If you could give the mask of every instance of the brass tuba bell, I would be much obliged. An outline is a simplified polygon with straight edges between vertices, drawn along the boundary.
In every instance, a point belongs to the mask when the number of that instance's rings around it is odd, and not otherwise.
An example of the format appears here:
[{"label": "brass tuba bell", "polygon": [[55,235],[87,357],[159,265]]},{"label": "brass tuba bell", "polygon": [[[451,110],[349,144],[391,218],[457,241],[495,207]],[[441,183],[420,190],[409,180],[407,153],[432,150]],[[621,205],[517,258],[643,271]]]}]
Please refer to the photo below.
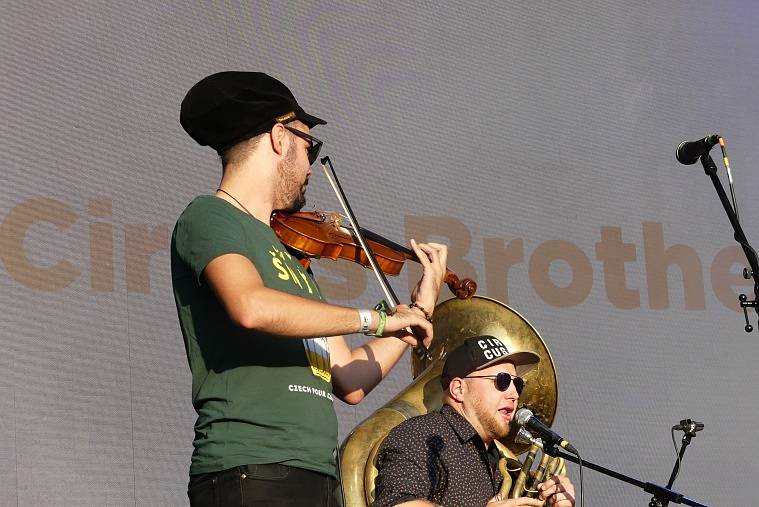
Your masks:
[{"label": "brass tuba bell", "polygon": [[[468,300],[450,299],[435,307],[433,322],[434,338],[429,350],[429,358],[419,358],[412,354],[412,370],[413,380],[410,385],[356,427],[346,439],[341,448],[340,474],[347,506],[367,506],[374,500],[374,480],[377,474],[375,459],[380,446],[391,429],[402,421],[440,408],[442,404],[442,388],[439,381],[446,355],[469,337],[479,335],[491,335],[499,338],[510,351],[522,350],[535,352],[541,358],[538,367],[525,374],[525,388],[520,397],[519,406],[527,406],[549,426],[554,420],[558,402],[558,382],[553,360],[543,340],[533,326],[519,313],[497,300],[480,296],[475,296]],[[500,466],[505,483],[501,489],[502,497],[532,496],[530,490],[549,474],[563,473],[564,463],[544,455],[537,470],[532,471],[531,467],[538,451],[536,444],[515,441],[519,429],[513,424],[510,434],[497,444],[502,456]],[[517,456],[530,450],[524,463],[518,461]]]}]

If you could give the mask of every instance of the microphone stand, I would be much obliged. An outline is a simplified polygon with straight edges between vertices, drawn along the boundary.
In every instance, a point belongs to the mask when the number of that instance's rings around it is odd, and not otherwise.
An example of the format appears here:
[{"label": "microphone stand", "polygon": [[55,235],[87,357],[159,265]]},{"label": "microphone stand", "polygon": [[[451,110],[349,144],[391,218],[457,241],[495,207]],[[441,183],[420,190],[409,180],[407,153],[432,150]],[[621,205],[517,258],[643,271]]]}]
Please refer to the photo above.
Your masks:
[{"label": "microphone stand", "polygon": [[[687,447],[690,443],[692,438],[696,436],[696,424],[691,422],[687,427],[683,429],[684,433],[681,442],[681,447],[670,477],[666,487],[667,489],[671,488],[679,472],[684,454]],[[649,504],[649,507],[667,507],[669,502],[665,500],[663,501],[655,496],[653,496]]]},{"label": "microphone stand", "polygon": [[[584,466],[608,476],[635,486],[647,493],[651,493],[656,498],[663,502],[670,502],[688,505],[692,507],[708,507],[708,506],[686,497],[682,494],[661,486],[648,482],[641,481],[583,459],[581,464]],[[580,460],[575,456],[565,452],[554,445],[548,446],[544,446],[544,452],[549,455],[556,457],[560,457],[568,461],[579,464]]]},{"label": "microphone stand", "polygon": [[729,201],[722,184],[717,175],[717,168],[713,160],[707,152],[699,158],[705,171],[706,175],[710,177],[734,231],[734,238],[741,246],[748,261],[750,268],[744,269],[743,274],[745,279],[754,279],[754,300],[749,301],[745,294],[740,294],[739,299],[740,305],[743,310],[746,322],[745,331],[749,332],[753,331],[753,327],[749,322],[747,308],[754,308],[759,316],[759,276],[759,263],[756,252],[750,245],[743,231],[738,219],[737,212]]}]

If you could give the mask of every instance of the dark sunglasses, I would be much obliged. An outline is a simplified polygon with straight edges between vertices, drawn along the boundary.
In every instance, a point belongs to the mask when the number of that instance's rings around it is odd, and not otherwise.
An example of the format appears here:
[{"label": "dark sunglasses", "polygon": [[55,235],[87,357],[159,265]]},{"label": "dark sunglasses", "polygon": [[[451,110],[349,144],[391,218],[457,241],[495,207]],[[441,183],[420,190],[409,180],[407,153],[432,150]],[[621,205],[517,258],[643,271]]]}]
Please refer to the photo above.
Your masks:
[{"label": "dark sunglasses", "polygon": [[317,159],[320,150],[323,143],[322,141],[306,133],[285,125],[284,126],[286,129],[298,137],[304,139],[310,143],[308,150],[308,159],[310,164],[313,164]]},{"label": "dark sunglasses", "polygon": [[495,375],[473,376],[467,376],[462,378],[480,378],[495,379],[496,388],[500,391],[506,391],[510,386],[512,382],[518,394],[521,395],[522,391],[523,391],[525,382],[521,377],[515,376],[512,377],[509,373],[502,372]]}]

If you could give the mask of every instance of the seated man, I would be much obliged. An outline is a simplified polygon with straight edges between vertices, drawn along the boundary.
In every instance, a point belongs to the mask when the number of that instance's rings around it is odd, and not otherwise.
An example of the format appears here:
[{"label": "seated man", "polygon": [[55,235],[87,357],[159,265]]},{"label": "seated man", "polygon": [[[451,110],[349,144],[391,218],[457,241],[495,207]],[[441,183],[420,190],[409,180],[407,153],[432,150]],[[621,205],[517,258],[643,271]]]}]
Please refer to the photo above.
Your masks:
[{"label": "seated man", "polygon": [[503,479],[497,466],[499,456],[494,440],[506,437],[524,382],[520,376],[538,365],[539,357],[531,352],[509,352],[499,339],[491,336],[470,337],[449,354],[444,365],[441,380],[444,391],[441,411],[433,412],[404,421],[391,431],[379,450],[377,461],[376,498],[373,507],[395,506],[484,506],[493,507],[542,506],[546,498],[553,507],[571,507],[575,506],[573,486],[566,476],[554,476],[539,485],[539,498],[501,499],[498,493]]}]

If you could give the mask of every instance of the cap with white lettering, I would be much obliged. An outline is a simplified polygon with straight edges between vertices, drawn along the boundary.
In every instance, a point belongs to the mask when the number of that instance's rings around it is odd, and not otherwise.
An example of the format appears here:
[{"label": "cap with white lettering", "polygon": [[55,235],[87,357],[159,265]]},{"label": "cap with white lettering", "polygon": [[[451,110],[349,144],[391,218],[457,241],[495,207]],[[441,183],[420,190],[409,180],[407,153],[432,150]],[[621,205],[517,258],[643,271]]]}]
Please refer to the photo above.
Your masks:
[{"label": "cap with white lettering", "polygon": [[488,335],[469,337],[458,347],[449,353],[446,359],[441,376],[441,384],[445,390],[453,378],[462,378],[475,371],[483,369],[495,364],[506,362],[514,364],[517,376],[521,376],[537,366],[540,359],[537,354],[527,351],[521,351],[509,352],[507,348],[498,338]]}]

